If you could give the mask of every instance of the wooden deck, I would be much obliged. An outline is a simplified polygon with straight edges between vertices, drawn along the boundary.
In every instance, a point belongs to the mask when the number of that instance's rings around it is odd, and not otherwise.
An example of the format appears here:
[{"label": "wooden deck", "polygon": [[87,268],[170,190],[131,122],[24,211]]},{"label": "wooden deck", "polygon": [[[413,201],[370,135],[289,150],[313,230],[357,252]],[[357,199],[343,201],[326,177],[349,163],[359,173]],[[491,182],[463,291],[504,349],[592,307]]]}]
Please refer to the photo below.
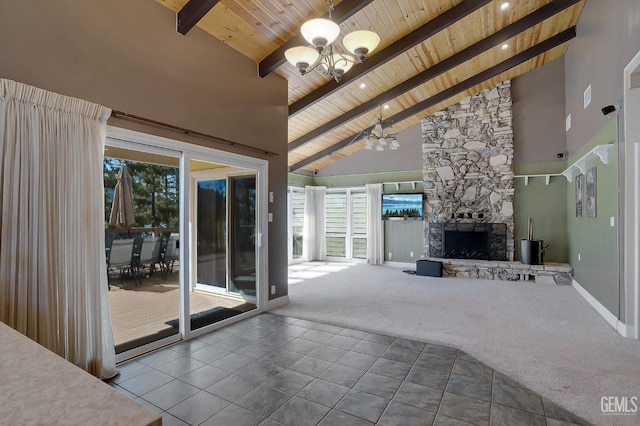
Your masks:
[{"label": "wooden deck", "polygon": [[[112,278],[109,296],[114,342],[117,349],[123,347],[128,348],[134,342],[147,336],[159,335],[164,336],[174,334],[177,330],[166,323],[179,317],[179,294],[178,271],[174,270],[165,281],[158,272],[149,277],[142,278],[142,284],[135,284],[133,278],[121,281]],[[200,291],[192,291],[190,295],[190,306],[192,314],[218,307],[233,308],[247,303],[244,299],[222,296]]]}]

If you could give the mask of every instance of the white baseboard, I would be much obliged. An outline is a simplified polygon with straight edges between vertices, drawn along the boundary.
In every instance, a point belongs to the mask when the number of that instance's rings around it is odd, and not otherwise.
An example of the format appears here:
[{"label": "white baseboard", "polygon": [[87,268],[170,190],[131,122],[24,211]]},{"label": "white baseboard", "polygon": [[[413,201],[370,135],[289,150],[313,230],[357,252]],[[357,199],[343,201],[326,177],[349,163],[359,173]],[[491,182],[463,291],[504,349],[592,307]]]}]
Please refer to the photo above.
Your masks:
[{"label": "white baseboard", "polygon": [[621,335],[628,338],[635,338],[635,327],[623,323],[603,305],[596,299],[574,279],[572,281],[572,287],[596,310],[605,320],[605,321]]},{"label": "white baseboard", "polygon": [[617,330],[620,335],[627,338],[638,339],[638,336],[636,335],[636,331],[634,326],[629,325],[625,324],[618,320],[617,326]]},{"label": "white baseboard", "polygon": [[416,267],[416,263],[393,262],[389,261],[385,261],[382,265],[387,266],[401,268],[411,268],[415,269]]},{"label": "white baseboard", "polygon": [[284,296],[280,297],[274,299],[268,300],[266,309],[267,311],[279,308],[286,305],[290,302],[288,294]]}]

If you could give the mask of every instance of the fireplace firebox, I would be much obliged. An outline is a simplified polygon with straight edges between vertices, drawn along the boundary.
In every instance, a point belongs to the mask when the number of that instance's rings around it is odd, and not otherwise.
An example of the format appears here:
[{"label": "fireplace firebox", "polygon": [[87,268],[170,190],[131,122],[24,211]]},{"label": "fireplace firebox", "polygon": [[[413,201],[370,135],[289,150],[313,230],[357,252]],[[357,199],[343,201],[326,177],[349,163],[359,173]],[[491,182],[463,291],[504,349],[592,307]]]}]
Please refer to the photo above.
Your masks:
[{"label": "fireplace firebox", "polygon": [[429,228],[429,252],[431,257],[441,258],[456,259],[501,260],[507,260],[506,248],[507,234],[507,225],[502,223],[473,223],[447,222],[441,223],[431,222]]}]

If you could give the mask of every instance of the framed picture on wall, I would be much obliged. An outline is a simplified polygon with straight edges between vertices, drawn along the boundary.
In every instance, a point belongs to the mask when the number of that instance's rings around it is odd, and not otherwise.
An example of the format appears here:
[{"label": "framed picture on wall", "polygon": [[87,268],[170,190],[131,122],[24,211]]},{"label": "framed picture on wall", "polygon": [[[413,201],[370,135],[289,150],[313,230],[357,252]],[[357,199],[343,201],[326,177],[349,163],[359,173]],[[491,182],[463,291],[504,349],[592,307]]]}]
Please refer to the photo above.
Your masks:
[{"label": "framed picture on wall", "polygon": [[591,217],[595,218],[597,214],[597,198],[596,191],[597,183],[596,166],[586,171],[585,178],[585,207],[586,217]]},{"label": "framed picture on wall", "polygon": [[576,213],[576,217],[583,217],[583,210],[584,202],[583,204],[584,196],[584,182],[585,176],[581,174],[575,178],[575,195]]}]

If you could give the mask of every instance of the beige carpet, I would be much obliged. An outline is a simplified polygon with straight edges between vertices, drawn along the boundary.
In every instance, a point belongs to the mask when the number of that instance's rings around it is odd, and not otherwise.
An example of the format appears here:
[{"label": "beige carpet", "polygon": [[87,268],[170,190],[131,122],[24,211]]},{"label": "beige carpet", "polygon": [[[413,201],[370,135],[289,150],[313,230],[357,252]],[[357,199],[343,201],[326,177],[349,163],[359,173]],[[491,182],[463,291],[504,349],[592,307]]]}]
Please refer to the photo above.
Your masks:
[{"label": "beige carpet", "polygon": [[638,397],[640,407],[640,341],[622,338],[572,287],[526,283],[453,278],[430,278],[403,273],[401,268],[352,264],[314,262],[289,266],[289,289],[290,304],[273,312],[281,314],[396,336],[454,346],[469,353],[495,369],[512,377],[535,391],[595,424],[640,424],[640,414],[629,416],[601,415],[601,398],[605,396]]}]

